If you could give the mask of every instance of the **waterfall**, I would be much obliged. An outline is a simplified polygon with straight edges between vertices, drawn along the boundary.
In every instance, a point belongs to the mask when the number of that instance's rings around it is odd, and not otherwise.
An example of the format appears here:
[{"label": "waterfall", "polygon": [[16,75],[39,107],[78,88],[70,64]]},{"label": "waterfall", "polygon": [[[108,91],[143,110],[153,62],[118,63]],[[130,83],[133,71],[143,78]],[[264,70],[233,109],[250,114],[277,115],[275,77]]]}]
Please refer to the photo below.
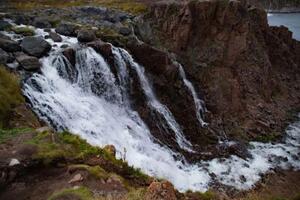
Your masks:
[{"label": "waterfall", "polygon": [[193,152],[191,143],[185,138],[179,125],[170,111],[165,105],[161,104],[154,93],[148,80],[146,76],[145,75],[145,71],[143,67],[134,61],[132,57],[127,51],[123,49],[119,49],[124,60],[130,64],[130,65],[136,72],[140,81],[141,86],[143,90],[144,91],[148,101],[148,105],[155,111],[160,114],[175,134],[177,143],[178,143],[181,148],[186,150],[190,152]]},{"label": "waterfall", "polygon": [[207,125],[207,123],[203,120],[204,116],[205,109],[204,106],[204,102],[199,98],[193,85],[186,77],[185,71],[184,70],[181,64],[178,64],[179,68],[180,75],[182,78],[186,87],[187,87],[191,94],[193,98],[195,106],[196,114],[197,118],[199,122],[202,127]]},{"label": "waterfall", "polygon": [[[182,157],[163,145],[156,144],[149,130],[137,112],[130,108],[130,98],[128,94],[129,76],[129,70],[133,70],[137,73],[140,84],[147,99],[149,107],[159,113],[175,135],[177,142],[184,148],[189,148],[190,144],[184,137],[180,128],[168,108],[158,101],[145,74],[143,67],[134,62],[129,53],[122,49],[113,47],[113,53],[117,70],[116,76],[111,72],[111,68],[102,56],[98,54],[91,48],[81,47],[76,50],[76,65],[72,66],[59,50],[60,46],[66,43],[76,45],[77,41],[73,38],[63,38],[64,40],[49,56],[41,59],[42,66],[41,73],[35,73],[23,83],[23,93],[29,101],[32,108],[42,120],[53,126],[58,130],[67,130],[84,138],[92,145],[103,146],[111,143],[120,151],[126,149],[126,158],[128,163],[150,175],[169,180],[178,190],[183,191],[191,190],[196,191],[205,191],[213,184],[231,186],[242,190],[251,188],[261,179],[261,175],[276,168],[300,170],[299,156],[300,152],[300,121],[296,122],[288,127],[285,140],[278,144],[251,142],[248,149],[253,157],[246,160],[233,155],[226,158],[217,158],[207,161],[200,161],[195,164],[185,163]],[[122,157],[119,151],[116,156]],[[182,77],[187,80],[183,72]],[[192,86],[190,90],[193,95]]]}]

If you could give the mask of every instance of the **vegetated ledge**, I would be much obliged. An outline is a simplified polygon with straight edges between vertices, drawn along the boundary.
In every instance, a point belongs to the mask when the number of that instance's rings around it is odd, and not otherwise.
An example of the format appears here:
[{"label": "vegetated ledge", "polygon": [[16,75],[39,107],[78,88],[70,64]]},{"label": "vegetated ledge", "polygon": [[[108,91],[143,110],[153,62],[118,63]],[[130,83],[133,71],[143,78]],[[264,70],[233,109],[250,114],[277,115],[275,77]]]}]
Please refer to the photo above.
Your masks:
[{"label": "vegetated ledge", "polygon": [[120,199],[133,200],[144,199],[153,200],[160,196],[164,199],[188,199],[188,197],[193,197],[193,199],[215,199],[217,195],[212,192],[201,193],[188,191],[187,193],[183,194],[175,190],[171,183],[164,180],[157,180],[142,173],[139,169],[135,169],[127,164],[124,160],[115,158],[115,151],[112,145],[102,148],[92,146],[78,136],[71,134],[68,132],[57,133],[46,127],[37,129],[18,129],[0,130],[1,135],[0,152],[0,171],[2,175],[0,178],[0,199],[47,199],[51,200],[68,199],[94,200],[99,199]]}]

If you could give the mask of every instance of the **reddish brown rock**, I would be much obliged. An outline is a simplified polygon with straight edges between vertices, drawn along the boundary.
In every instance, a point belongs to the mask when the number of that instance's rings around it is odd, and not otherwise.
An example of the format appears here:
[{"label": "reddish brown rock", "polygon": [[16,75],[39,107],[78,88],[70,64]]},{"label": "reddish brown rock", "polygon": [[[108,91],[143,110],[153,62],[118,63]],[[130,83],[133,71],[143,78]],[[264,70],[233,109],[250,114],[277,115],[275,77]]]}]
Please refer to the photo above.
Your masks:
[{"label": "reddish brown rock", "polygon": [[73,48],[69,47],[70,48],[67,48],[63,50],[63,54],[74,67],[76,62],[75,57],[75,50]]},{"label": "reddish brown rock", "polygon": [[116,148],[112,145],[107,145],[104,147],[104,151],[105,150],[113,156],[115,157],[116,155]]},{"label": "reddish brown rock", "polygon": [[145,196],[145,200],[177,200],[177,198],[175,194],[175,190],[173,185],[169,182],[165,181],[161,182],[153,181],[148,188],[146,193]]},{"label": "reddish brown rock", "polygon": [[[269,27],[267,20],[267,15],[263,8],[247,5],[247,1],[179,1],[171,3],[163,2],[152,5],[150,13],[144,17],[144,27],[143,31],[136,31],[143,38],[151,33],[153,38],[147,42],[152,45],[159,44],[160,48],[177,53],[178,58],[184,65],[187,75],[193,83],[196,89],[202,93],[209,112],[206,119],[216,134],[224,132],[231,138],[242,140],[256,139],[263,135],[282,133],[289,111],[299,108],[300,91],[298,85],[300,85],[299,71],[300,67],[300,43],[292,38],[291,32],[286,27]],[[192,126],[193,117],[188,114],[182,114],[185,118],[180,117],[178,110],[184,110],[182,106],[177,103],[172,90],[177,85],[169,81],[173,86],[165,86],[163,81],[167,74],[160,75],[169,63],[160,61],[161,65],[156,72],[150,64],[145,64],[146,70],[151,73],[155,88],[160,98],[166,103],[184,130],[186,137],[197,143],[202,144],[199,138],[204,139],[203,131]],[[179,88],[177,88],[177,97],[187,104],[186,95],[178,95]],[[145,58],[150,57],[153,52],[146,50]],[[141,57],[139,51],[132,51],[137,58]],[[190,132],[199,132],[197,137]],[[156,59],[153,63],[164,59]],[[169,92],[160,93],[161,90]],[[208,145],[206,140],[203,145]],[[149,31],[147,27],[153,27]],[[177,108],[171,105],[177,104]]]},{"label": "reddish brown rock", "polygon": [[95,40],[97,41],[87,43],[88,46],[93,48],[96,51],[101,54],[106,58],[110,57],[111,55],[112,57],[112,45],[108,43],[104,42],[100,40]]}]

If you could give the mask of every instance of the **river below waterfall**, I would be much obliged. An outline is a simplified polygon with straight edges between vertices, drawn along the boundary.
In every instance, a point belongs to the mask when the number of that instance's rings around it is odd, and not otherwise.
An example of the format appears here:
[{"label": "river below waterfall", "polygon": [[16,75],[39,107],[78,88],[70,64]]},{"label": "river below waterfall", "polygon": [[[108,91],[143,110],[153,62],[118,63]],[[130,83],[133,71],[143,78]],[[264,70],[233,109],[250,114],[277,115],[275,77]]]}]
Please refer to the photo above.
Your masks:
[{"label": "river below waterfall", "polygon": [[272,13],[268,14],[268,19],[269,25],[274,26],[281,26],[281,25],[285,26],[289,28],[289,30],[293,32],[293,38],[300,41],[300,13],[283,13],[279,14]]},{"label": "river below waterfall", "polygon": [[[170,132],[165,132],[175,140],[182,149],[192,150],[193,148],[190,143],[184,136],[171,111],[156,98],[155,91],[148,79],[144,67],[135,62],[133,57],[123,48],[113,47],[114,60],[117,64],[117,75],[113,74],[110,66],[103,57],[91,48],[78,44],[76,38],[63,37],[63,41],[55,44],[50,38],[46,40],[56,46],[49,56],[41,59],[42,66],[41,73],[36,73],[24,81],[23,92],[29,101],[32,108],[40,118],[47,122],[58,130],[68,130],[73,133],[79,135],[93,145],[103,146],[107,144],[113,144],[119,152],[117,156],[121,157],[124,149],[126,149],[126,159],[128,163],[148,174],[169,180],[180,191],[192,190],[197,191],[206,191],[211,186],[219,183],[242,190],[252,188],[256,182],[260,180],[262,175],[279,167],[285,169],[300,169],[299,155],[300,151],[300,121],[292,124],[286,130],[286,137],[278,144],[251,142],[248,147],[251,157],[245,160],[234,155],[227,158],[218,158],[208,161],[200,161],[195,164],[188,164],[182,156],[160,143],[156,143],[147,125],[130,105],[130,96],[127,92],[128,88],[127,82],[130,78],[129,70],[134,71],[138,77],[139,84],[147,99],[148,107],[160,117],[157,121],[158,125],[167,126]],[[203,104],[196,93],[191,82],[185,77],[184,66],[180,66],[181,77],[193,95],[196,110],[196,114],[200,124],[205,124],[202,118]],[[63,44],[67,44],[75,49],[76,57],[76,64],[72,67],[68,61],[63,55],[60,48]],[[42,36],[46,34],[42,29],[36,29],[36,34]]]}]

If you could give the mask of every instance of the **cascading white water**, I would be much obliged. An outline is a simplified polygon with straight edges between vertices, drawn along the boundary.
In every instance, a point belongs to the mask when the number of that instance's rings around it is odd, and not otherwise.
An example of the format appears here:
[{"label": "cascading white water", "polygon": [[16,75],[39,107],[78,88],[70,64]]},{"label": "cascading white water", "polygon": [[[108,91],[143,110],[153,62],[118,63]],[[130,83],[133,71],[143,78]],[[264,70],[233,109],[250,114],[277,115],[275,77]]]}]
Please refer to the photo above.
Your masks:
[{"label": "cascading white water", "polygon": [[[261,174],[277,167],[286,169],[291,167],[300,171],[299,155],[300,151],[300,122],[293,123],[287,130],[287,137],[282,143],[276,144],[252,142],[249,150],[252,156],[247,160],[234,156],[224,159],[215,159],[194,164],[186,164],[178,159],[174,159],[175,153],[168,149],[153,142],[152,137],[147,126],[141,119],[137,113],[131,109],[124,97],[129,76],[125,63],[130,61],[133,68],[139,74],[139,78],[150,105],[161,112],[167,112],[168,117],[172,116],[157,102],[142,68],[136,64],[128,53],[121,49],[114,48],[114,54],[119,66],[117,78],[112,74],[108,65],[103,58],[90,48],[84,48],[77,51],[75,71],[63,56],[58,49],[49,56],[41,60],[43,65],[41,74],[35,74],[24,83],[23,92],[30,102],[34,111],[43,119],[60,130],[66,129],[79,135],[93,145],[103,146],[107,144],[113,144],[120,152],[125,148],[127,152],[126,157],[129,164],[141,169],[148,174],[169,180],[181,191],[192,190],[206,191],[214,181],[240,189],[249,189],[261,178]],[[102,92],[96,92],[94,86],[104,86],[98,89]],[[67,40],[77,42],[72,38],[63,38]],[[175,123],[174,128],[180,130]],[[115,82],[118,77],[119,85]]]},{"label": "cascading white water", "polygon": [[191,143],[185,138],[178,123],[176,121],[169,109],[164,105],[160,103],[155,95],[147,78],[145,75],[145,71],[143,67],[136,63],[127,51],[123,49],[119,49],[123,59],[130,64],[131,67],[136,71],[140,81],[141,86],[147,98],[149,106],[158,113],[162,114],[161,115],[175,134],[177,143],[178,143],[181,148],[191,152],[193,151]]},{"label": "cascading white water", "polygon": [[179,68],[179,71],[182,78],[186,87],[187,87],[192,95],[194,101],[196,114],[198,120],[201,126],[206,126],[207,124],[203,119],[204,111],[205,113],[204,103],[198,96],[195,89],[193,85],[186,77],[185,71],[184,70],[181,64],[178,64]]}]

